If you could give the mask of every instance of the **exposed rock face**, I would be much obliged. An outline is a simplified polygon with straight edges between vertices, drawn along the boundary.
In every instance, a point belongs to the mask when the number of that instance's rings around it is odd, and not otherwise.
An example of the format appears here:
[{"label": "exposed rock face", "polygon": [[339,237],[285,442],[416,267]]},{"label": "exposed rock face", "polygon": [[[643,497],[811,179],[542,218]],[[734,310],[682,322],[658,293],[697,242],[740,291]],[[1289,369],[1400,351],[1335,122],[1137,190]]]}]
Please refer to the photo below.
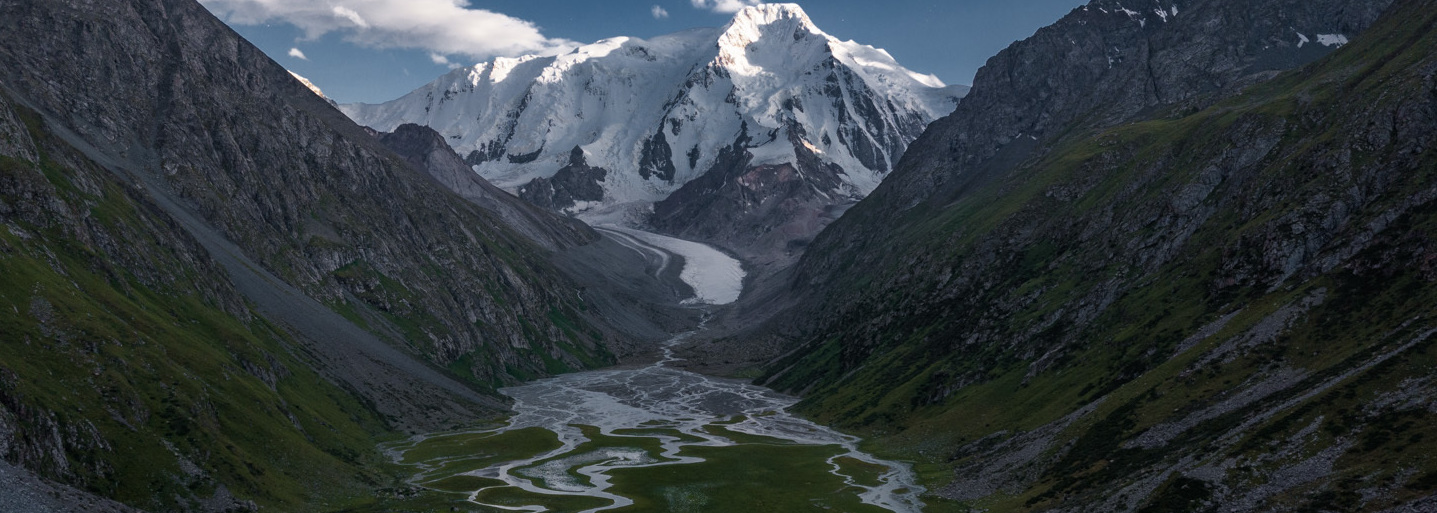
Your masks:
[{"label": "exposed rock face", "polygon": [[691,239],[713,241],[737,250],[749,263],[770,267],[780,267],[792,263],[816,234],[835,219],[857,199],[840,201],[829,193],[842,186],[843,170],[837,165],[823,160],[800,140],[801,127],[792,124],[789,133],[796,151],[795,161],[754,166],[753,155],[744,148],[748,138],[742,138],[733,145],[720,151],[713,168],[655,205],[651,222],[657,229]]},{"label": "exposed rock face", "polygon": [[412,124],[398,126],[394,132],[376,134],[383,144],[403,157],[417,170],[426,173],[451,191],[498,216],[509,227],[523,234],[536,243],[550,250],[559,250],[590,243],[598,239],[598,234],[581,222],[539,209],[497,188],[475,173],[448,145],[442,136],[430,128]]},{"label": "exposed rock face", "polygon": [[593,203],[603,201],[604,191],[602,185],[608,173],[606,169],[588,166],[583,149],[577,146],[571,151],[569,163],[550,178],[536,178],[528,184],[519,188],[520,197],[540,207],[552,210],[574,210],[579,202]]},{"label": "exposed rock face", "polygon": [[[945,86],[935,78],[907,71],[882,50],[838,39],[821,31],[796,4],[768,4],[744,8],[723,28],[693,30],[649,39],[617,38],[601,41],[561,56],[502,58],[452,72],[402,98],[380,105],[346,105],[341,108],[359,122],[385,131],[405,122],[423,124],[442,132],[483,176],[535,203],[576,214],[600,214],[668,199],[655,225],[668,232],[716,242],[744,254],[781,258],[789,243],[805,244],[822,224],[814,220],[869,193],[889,173],[906,147],[932,120],[949,112],[967,88]],[[742,158],[748,167],[793,167],[805,192],[782,207],[744,213],[741,206],[753,199],[702,197],[749,170],[733,167]],[[757,237],[729,235],[752,227],[781,227]],[[588,167],[572,167],[571,149],[582,148]],[[780,190],[756,192],[763,197],[790,197],[786,185]],[[601,181],[592,168],[606,169]],[[708,182],[688,186],[701,177]]]},{"label": "exposed rock face", "polygon": [[[1437,419],[1437,389],[1429,384],[1437,322],[1437,275],[1433,270],[1437,190],[1429,178],[1437,167],[1437,15],[1430,0],[1400,0],[1368,31],[1386,2],[1206,1],[1124,11],[1114,2],[1097,1],[992,59],[954,115],[936,123],[911,147],[891,179],[820,235],[804,257],[791,284],[800,305],[767,326],[783,356],[763,381],[809,395],[800,407],[820,420],[870,428],[925,463],[951,467],[955,480],[936,495],[996,509],[1064,511],[1167,511],[1386,510],[1437,492],[1436,465],[1419,457]],[[1267,73],[1276,66],[1310,61],[1314,41],[1337,41],[1339,32],[1352,42],[1294,72]]]},{"label": "exposed rock face", "polygon": [[312,92],[325,100],[332,105],[338,106],[336,102],[328,97],[322,90],[305,77],[291,71],[290,72],[291,76],[292,76]]},{"label": "exposed rock face", "polygon": [[[852,211],[854,215],[892,218],[930,197],[935,204],[951,200],[993,168],[1005,168],[1048,149],[1053,139],[1071,131],[1113,126],[1151,109],[1191,112],[1272,76],[1274,72],[1311,62],[1336,48],[1336,38],[1319,41],[1317,34],[1350,37],[1370,26],[1391,0],[1321,1],[1296,0],[1251,2],[1213,0],[1141,1],[1098,0],[1077,9],[1054,24],[998,53],[976,74],[973,89],[954,113],[936,122],[926,134],[920,153],[876,193],[884,197]],[[843,237],[841,227],[827,237]]]}]

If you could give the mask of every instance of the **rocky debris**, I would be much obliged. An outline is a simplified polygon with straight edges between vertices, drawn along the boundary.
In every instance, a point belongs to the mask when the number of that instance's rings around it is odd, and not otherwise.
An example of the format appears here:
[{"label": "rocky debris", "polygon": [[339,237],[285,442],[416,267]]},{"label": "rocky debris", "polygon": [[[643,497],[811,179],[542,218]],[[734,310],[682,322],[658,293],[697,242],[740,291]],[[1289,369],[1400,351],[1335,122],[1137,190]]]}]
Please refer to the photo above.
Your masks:
[{"label": "rocky debris", "polygon": [[0,511],[11,513],[136,513],[140,511],[111,500],[96,496],[69,486],[57,484],[39,477],[32,472],[0,459]]},{"label": "rocky debris", "polygon": [[1320,305],[1327,298],[1328,290],[1324,288],[1318,288],[1300,301],[1286,305],[1267,316],[1243,333],[1224,342],[1215,349],[1207,352],[1189,366],[1185,373],[1189,374],[1199,371],[1202,367],[1231,362],[1239,354],[1258,346],[1271,344],[1278,337],[1291,328],[1296,321],[1314,307]]},{"label": "rocky debris", "polygon": [[[1315,384],[1308,373],[1281,368],[1261,382],[1250,382],[1225,392],[1217,405],[1168,424],[1161,424],[1123,442],[1126,449],[1147,451],[1139,466],[1123,476],[1124,487],[1103,491],[1085,507],[1058,507],[1054,511],[1133,511],[1151,499],[1161,484],[1180,478],[1206,491],[1205,505],[1221,505],[1223,511],[1263,511],[1271,508],[1270,498],[1309,484],[1332,479],[1338,459],[1354,451],[1357,441],[1343,436],[1332,440],[1318,435],[1319,429],[1332,424],[1320,416],[1291,436],[1265,445],[1261,451],[1243,456],[1225,456],[1252,438],[1265,421],[1285,414],[1361,374],[1427,341],[1437,330],[1425,330],[1393,349]],[[950,458],[964,462],[955,469],[956,479],[938,494],[944,497],[965,501],[981,499],[1000,493],[1019,495],[1060,464],[1073,445],[1057,435],[1080,419],[1089,418],[1107,396],[1072,412],[1059,420],[1028,432],[994,434],[959,447]],[[1386,414],[1409,411],[1431,401],[1431,396],[1423,396],[1414,403],[1403,399],[1415,397],[1410,390],[1391,391],[1365,409],[1353,431],[1360,432]],[[1204,445],[1181,445],[1153,451],[1204,423],[1221,426]],[[1395,490],[1374,491],[1365,501],[1374,504],[1394,494]],[[1209,422],[1224,416],[1240,421]]]},{"label": "rocky debris", "polygon": [[1212,406],[1193,413],[1177,421],[1157,425],[1124,442],[1123,447],[1130,448],[1153,449],[1167,444],[1174,438],[1202,423],[1246,407],[1280,392],[1288,390],[1306,380],[1311,375],[1307,372],[1288,368],[1279,368],[1270,372],[1264,372],[1250,377],[1248,381],[1218,394],[1220,401]]},{"label": "rocky debris", "polygon": [[1106,401],[1106,397],[1077,409],[1060,420],[1030,431],[1019,433],[998,432],[962,446],[953,455],[953,459],[968,458],[971,462],[955,471],[955,480],[939,492],[941,496],[957,500],[976,500],[998,493],[1020,493],[1040,477],[1045,466],[1052,464],[1054,445],[1060,433],[1077,421],[1088,417]]},{"label": "rocky debris", "polygon": [[33,163],[38,161],[38,156],[33,142],[30,137],[27,127],[19,120],[14,112],[10,109],[6,100],[0,97],[0,154]]}]

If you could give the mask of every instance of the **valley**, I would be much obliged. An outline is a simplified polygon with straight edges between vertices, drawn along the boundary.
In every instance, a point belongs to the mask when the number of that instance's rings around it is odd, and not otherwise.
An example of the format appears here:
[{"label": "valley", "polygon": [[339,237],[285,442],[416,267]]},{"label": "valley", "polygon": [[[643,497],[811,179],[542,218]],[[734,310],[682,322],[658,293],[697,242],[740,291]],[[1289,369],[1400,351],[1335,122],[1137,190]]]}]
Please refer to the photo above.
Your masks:
[{"label": "valley", "polygon": [[[692,2],[690,8],[722,25],[579,42],[545,38],[459,65],[432,38],[485,39],[484,30],[420,33],[458,20],[499,20],[509,38],[540,27],[462,2],[190,0],[0,0],[0,288],[0,512],[719,512],[1412,513],[1437,507],[1437,0],[1089,0],[990,57],[967,88],[909,69],[886,50],[829,34],[798,4]],[[331,48],[434,66],[444,74],[387,103],[339,102],[324,96],[325,77],[285,66],[317,64]],[[285,27],[287,55],[265,54],[226,23]],[[656,4],[639,13],[661,24],[671,13]],[[906,34],[932,42],[952,34]]]},{"label": "valley", "polygon": [[[501,390],[513,403],[514,414],[498,429],[422,436],[389,448],[401,462],[423,469],[413,481],[426,487],[465,494],[476,504],[500,511],[750,511],[758,509],[920,512],[922,488],[906,464],[879,459],[856,449],[858,440],[793,416],[786,411],[797,399],[739,381],[704,376],[667,367],[675,359],[670,349],[694,334],[684,334],[666,342],[664,359],[645,366],[570,374]],[[500,455],[515,445],[538,447],[512,460]]]}]

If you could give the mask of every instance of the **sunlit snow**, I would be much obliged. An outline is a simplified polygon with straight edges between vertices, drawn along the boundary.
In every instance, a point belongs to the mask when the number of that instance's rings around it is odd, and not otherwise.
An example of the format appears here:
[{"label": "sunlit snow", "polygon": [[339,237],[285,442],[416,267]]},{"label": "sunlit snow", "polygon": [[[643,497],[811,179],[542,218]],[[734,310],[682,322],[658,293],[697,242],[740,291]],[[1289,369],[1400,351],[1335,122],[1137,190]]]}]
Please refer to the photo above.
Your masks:
[{"label": "sunlit snow", "polygon": [[[746,132],[757,163],[796,162],[797,156],[787,128],[796,122],[804,130],[803,143],[818,148],[822,160],[841,166],[846,187],[861,196],[873,191],[897,158],[879,146],[876,158],[886,169],[868,169],[849,146],[855,140],[884,141],[902,126],[925,122],[952,112],[955,92],[935,77],[906,70],[885,51],[825,34],[794,4],[767,4],[743,9],[726,27],[691,30],[647,39],[617,37],[582,46],[562,55],[501,58],[449,73],[399,99],[379,105],[350,104],[340,108],[358,123],[386,132],[406,122],[427,125],[440,132],[462,156],[478,150],[487,157],[475,170],[496,185],[513,191],[538,177],[550,177],[567,164],[572,148],[582,147],[589,164],[611,171],[602,183],[605,205],[660,201],[717,163],[720,149],[730,147]],[[662,134],[673,176],[641,175],[645,145]],[[533,161],[509,157],[537,153]]]},{"label": "sunlit snow", "polygon": [[1345,45],[1349,42],[1348,38],[1343,34],[1319,34],[1316,36],[1318,43],[1328,47]]}]

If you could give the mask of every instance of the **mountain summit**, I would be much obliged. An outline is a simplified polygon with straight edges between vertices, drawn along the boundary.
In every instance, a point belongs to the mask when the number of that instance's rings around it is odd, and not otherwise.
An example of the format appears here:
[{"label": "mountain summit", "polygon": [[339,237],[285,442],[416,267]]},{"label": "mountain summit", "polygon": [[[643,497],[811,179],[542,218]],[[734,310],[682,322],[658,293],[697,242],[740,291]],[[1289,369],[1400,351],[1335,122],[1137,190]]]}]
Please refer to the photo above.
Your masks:
[{"label": "mountain summit", "polygon": [[[617,37],[582,46],[564,55],[502,58],[455,70],[395,101],[377,105],[354,104],[341,107],[353,120],[385,132],[407,122],[427,125],[442,133],[481,175],[535,203],[596,219],[615,220],[614,212],[633,214],[623,222],[645,223],[649,204],[657,203],[651,224],[668,232],[721,243],[746,254],[770,253],[811,237],[830,220],[832,207],[854,201],[872,191],[929,122],[950,112],[966,88],[945,86],[938,78],[906,70],[883,50],[832,37],[818,28],[797,4],[771,4],[744,8],[722,28],[698,29],[647,39]],[[576,155],[584,160],[583,174],[575,171]]]}]

